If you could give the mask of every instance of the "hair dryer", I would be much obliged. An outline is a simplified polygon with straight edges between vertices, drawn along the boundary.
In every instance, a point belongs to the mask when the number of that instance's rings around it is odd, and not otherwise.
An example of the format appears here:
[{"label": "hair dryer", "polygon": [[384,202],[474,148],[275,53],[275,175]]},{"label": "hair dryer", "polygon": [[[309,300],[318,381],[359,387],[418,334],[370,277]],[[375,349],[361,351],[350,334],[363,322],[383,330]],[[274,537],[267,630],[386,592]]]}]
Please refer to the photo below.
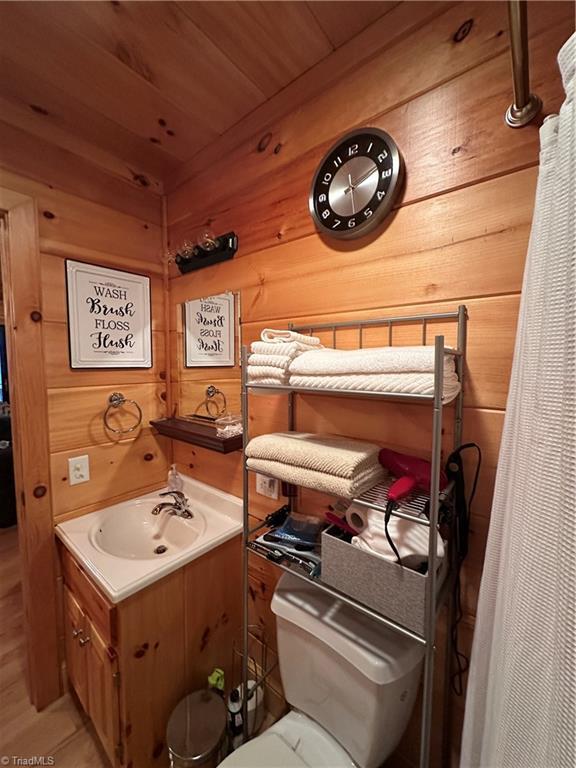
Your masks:
[{"label": "hair dryer", "polygon": [[[430,493],[431,483],[431,462],[409,455],[399,453],[382,447],[379,453],[379,461],[381,465],[389,470],[397,479],[393,482],[388,491],[388,500],[385,515],[385,532],[387,540],[400,565],[402,564],[398,551],[388,532],[388,525],[392,511],[397,507],[400,499],[404,498],[417,488]],[[441,469],[440,474],[440,491],[447,485],[447,479],[445,474]]]},{"label": "hair dryer", "polygon": [[[379,451],[379,461],[381,465],[389,470],[398,479],[389,487],[388,500],[396,502],[408,495],[417,488],[429,493],[431,485],[431,465],[429,461],[383,448]],[[448,484],[445,473],[441,470],[440,475],[440,491]]]}]

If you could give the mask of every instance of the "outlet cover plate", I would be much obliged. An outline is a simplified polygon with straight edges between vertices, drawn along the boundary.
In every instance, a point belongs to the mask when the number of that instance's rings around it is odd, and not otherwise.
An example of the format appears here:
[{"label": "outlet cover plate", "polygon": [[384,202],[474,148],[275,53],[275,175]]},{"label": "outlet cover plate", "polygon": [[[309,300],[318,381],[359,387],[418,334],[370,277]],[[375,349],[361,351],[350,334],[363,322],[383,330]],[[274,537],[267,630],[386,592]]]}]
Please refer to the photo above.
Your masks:
[{"label": "outlet cover plate", "polygon": [[82,456],[73,457],[68,459],[68,471],[69,485],[75,485],[86,482],[90,480],[89,461],[89,455],[80,455]]},{"label": "outlet cover plate", "polygon": [[279,482],[277,479],[268,477],[257,472],[256,477],[256,492],[259,494],[275,500],[278,500],[279,490]]}]

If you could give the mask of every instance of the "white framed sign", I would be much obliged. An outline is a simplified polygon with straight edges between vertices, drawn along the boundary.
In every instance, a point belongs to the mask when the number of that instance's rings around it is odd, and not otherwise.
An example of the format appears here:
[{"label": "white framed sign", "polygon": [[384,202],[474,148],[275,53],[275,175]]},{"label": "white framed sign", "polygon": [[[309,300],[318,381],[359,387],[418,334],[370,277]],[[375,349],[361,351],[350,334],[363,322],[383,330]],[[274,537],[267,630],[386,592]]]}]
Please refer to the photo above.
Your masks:
[{"label": "white framed sign", "polygon": [[150,278],[145,276],[71,260],[66,260],[70,368],[151,368],[152,364],[150,290]]},{"label": "white framed sign", "polygon": [[223,294],[200,299],[191,300],[184,303],[184,331],[185,353],[185,367],[229,367],[235,365],[235,298],[233,293],[228,292]]}]

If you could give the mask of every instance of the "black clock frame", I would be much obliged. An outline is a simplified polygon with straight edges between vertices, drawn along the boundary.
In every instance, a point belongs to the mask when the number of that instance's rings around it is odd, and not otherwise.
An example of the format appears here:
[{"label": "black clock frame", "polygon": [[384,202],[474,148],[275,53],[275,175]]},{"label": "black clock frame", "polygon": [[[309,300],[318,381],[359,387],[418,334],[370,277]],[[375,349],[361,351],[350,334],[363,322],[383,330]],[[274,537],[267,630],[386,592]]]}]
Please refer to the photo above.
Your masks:
[{"label": "black clock frame", "polygon": [[[325,154],[314,175],[309,195],[309,212],[321,234],[340,239],[351,239],[363,236],[379,225],[391,210],[397,197],[403,179],[404,167],[403,161],[397,145],[389,134],[378,128],[367,127],[352,130],[339,138]],[[363,208],[352,216],[337,216],[330,207],[329,202],[323,203],[321,211],[317,204],[317,199],[322,192],[320,185],[326,184],[326,197],[331,184],[324,181],[326,174],[332,172],[332,182],[334,175],[335,160],[345,153],[343,145],[363,144],[370,136],[379,142],[370,153],[360,151],[351,157],[369,157],[379,168],[379,181],[373,196]],[[353,227],[349,227],[349,220],[358,218],[367,209],[373,210],[372,214]],[[387,153],[385,160],[379,164],[377,158],[384,147]],[[330,216],[324,220],[322,216],[322,210],[330,210]],[[330,226],[336,218],[340,221],[337,229]],[[381,171],[391,171],[387,178],[382,178]],[[381,200],[377,200],[378,193],[384,191],[385,195]]]}]

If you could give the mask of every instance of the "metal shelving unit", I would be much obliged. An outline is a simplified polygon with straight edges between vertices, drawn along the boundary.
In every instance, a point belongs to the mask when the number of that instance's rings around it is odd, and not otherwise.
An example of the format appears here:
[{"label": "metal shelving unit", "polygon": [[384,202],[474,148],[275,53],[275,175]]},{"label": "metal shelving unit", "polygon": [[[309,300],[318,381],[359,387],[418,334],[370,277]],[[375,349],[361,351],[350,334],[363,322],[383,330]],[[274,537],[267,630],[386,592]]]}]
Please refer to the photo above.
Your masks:
[{"label": "metal shelving unit", "polygon": [[[463,384],[466,346],[467,309],[461,304],[456,311],[301,326],[290,326],[291,330],[311,333],[325,331],[332,331],[332,345],[336,348],[337,332],[342,329],[358,329],[358,347],[363,348],[365,328],[388,328],[388,344],[392,346],[394,325],[417,324],[421,326],[421,344],[426,345],[430,325],[439,322],[453,322],[457,324],[457,343],[455,349],[446,348],[444,335],[434,336],[434,393],[428,396],[329,389],[311,389],[287,386],[251,384],[247,380],[248,347],[242,346],[242,408],[244,449],[249,439],[249,393],[265,392],[288,396],[288,425],[291,432],[295,427],[295,399],[297,395],[349,397],[432,405],[431,488],[428,519],[421,515],[417,507],[399,510],[395,514],[427,526],[429,531],[428,558],[425,592],[425,629],[422,634],[415,632],[336,589],[292,566],[281,563],[274,563],[280,568],[304,579],[387,627],[422,644],[426,648],[423,680],[420,758],[420,768],[428,768],[430,756],[435,634],[438,611],[448,597],[450,616],[453,609],[450,598],[452,592],[453,566],[438,591],[437,586],[437,544],[439,512],[442,499],[450,494],[450,488],[440,491],[441,456],[442,439],[444,354],[454,355],[459,381]],[[252,547],[250,538],[265,526],[264,522],[250,529],[249,469],[244,455],[243,534],[243,657],[242,674],[245,690],[248,677],[249,610],[248,595],[248,565],[250,552],[266,560],[266,556]],[[461,445],[463,413],[463,388],[451,404],[455,408],[454,447]],[[384,510],[384,489],[377,486],[355,501],[363,505]],[[446,648],[445,680],[449,681],[450,647]],[[454,548],[449,540],[447,557],[452,565],[454,561]],[[247,700],[244,704],[244,723],[247,728]],[[291,498],[288,503],[293,510],[296,500]],[[448,633],[447,645],[451,641]]]}]

